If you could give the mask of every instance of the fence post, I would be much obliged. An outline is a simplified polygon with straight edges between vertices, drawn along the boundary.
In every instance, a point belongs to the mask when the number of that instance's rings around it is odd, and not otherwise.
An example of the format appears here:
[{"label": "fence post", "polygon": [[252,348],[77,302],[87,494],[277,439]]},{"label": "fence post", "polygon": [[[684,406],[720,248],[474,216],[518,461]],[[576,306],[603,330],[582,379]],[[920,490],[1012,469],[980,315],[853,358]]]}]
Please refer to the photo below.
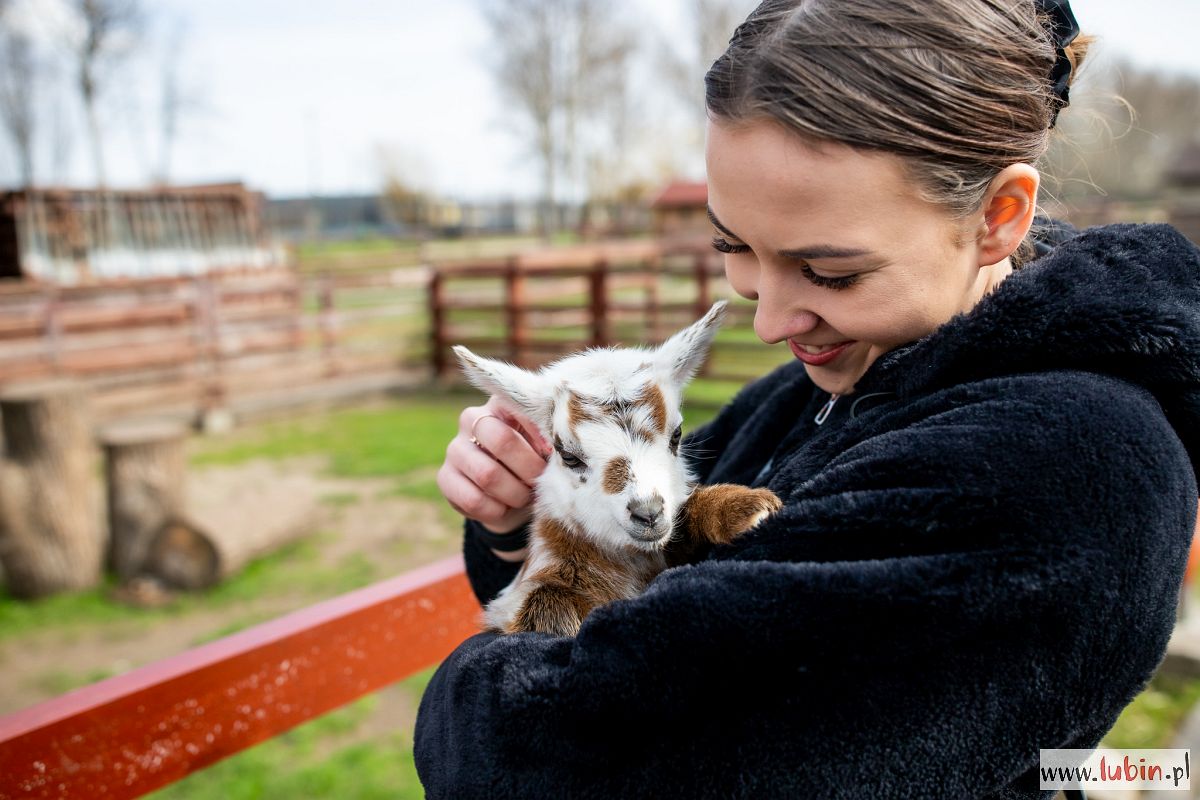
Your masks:
[{"label": "fence post", "polygon": [[300,352],[305,349],[304,300],[305,283],[302,277],[293,271],[290,275],[290,289],[289,293],[292,306],[291,319],[291,347],[293,351]]},{"label": "fence post", "polygon": [[594,264],[590,279],[591,320],[592,324],[592,347],[603,347],[609,344],[607,317],[608,310],[607,295],[607,279],[608,264],[607,259],[601,259]]},{"label": "fence post", "polygon": [[643,323],[647,330],[647,337],[649,341],[658,343],[661,339],[660,284],[662,269],[662,254],[656,254],[650,258],[646,265],[647,269],[644,286],[644,300],[645,306]]},{"label": "fence post", "polygon": [[508,353],[510,361],[519,366],[526,366],[524,356],[528,341],[524,312],[525,290],[525,276],[515,257],[509,259],[506,274],[506,313],[508,328]]},{"label": "fence post", "polygon": [[[708,261],[709,255],[706,251],[698,250],[694,256],[695,277],[697,284],[697,306],[695,314],[697,319],[702,317],[709,309],[712,303],[709,282]],[[704,360],[698,372],[700,377],[707,377],[712,371],[713,356]]]},{"label": "fence post", "polygon": [[46,357],[51,366],[53,374],[58,375],[62,374],[61,351],[62,346],[61,295],[61,288],[57,285],[52,285],[47,290],[47,300],[45,310],[44,332],[46,348]]},{"label": "fence post", "polygon": [[219,297],[214,278],[208,274],[197,276],[195,282],[197,317],[200,329],[199,336],[201,343],[200,351],[202,362],[207,362],[207,373],[202,380],[199,419],[201,427],[207,431],[217,431],[231,427],[232,423],[225,408],[226,394],[222,373],[218,309]]},{"label": "fence post", "polygon": [[328,272],[321,272],[318,282],[318,293],[319,321],[321,336],[322,358],[324,366],[324,376],[329,377],[338,374],[340,370],[336,355],[336,321],[334,307],[334,292],[332,279]]},{"label": "fence post", "polygon": [[441,378],[447,367],[444,349],[444,326],[445,322],[443,300],[443,277],[441,269],[435,266],[432,270],[428,287],[428,303],[430,319],[431,337],[430,343],[433,374],[434,379]]},{"label": "fence post", "polygon": [[709,287],[709,278],[707,266],[707,254],[702,251],[696,251],[693,255],[694,273],[697,289],[695,314],[697,318],[702,317],[708,310],[711,305],[711,295]]}]

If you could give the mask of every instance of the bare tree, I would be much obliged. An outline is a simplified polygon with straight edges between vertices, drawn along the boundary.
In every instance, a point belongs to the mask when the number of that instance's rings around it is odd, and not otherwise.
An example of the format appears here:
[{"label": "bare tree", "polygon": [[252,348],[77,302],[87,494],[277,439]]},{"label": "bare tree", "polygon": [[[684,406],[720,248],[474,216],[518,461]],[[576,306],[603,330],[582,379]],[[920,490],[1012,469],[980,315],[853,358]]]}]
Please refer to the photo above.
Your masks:
[{"label": "bare tree", "polygon": [[104,185],[106,180],[102,138],[98,115],[98,102],[114,70],[132,51],[143,30],[144,16],[139,0],[72,0],[82,29],[73,49],[76,65],[77,85],[84,108],[98,184]]},{"label": "bare tree", "polygon": [[376,147],[376,155],[383,178],[382,199],[393,218],[404,225],[408,232],[421,240],[428,238],[433,219],[434,208],[436,200],[432,191],[427,188],[429,182],[422,165],[427,162],[397,146],[382,146]]},{"label": "bare tree", "polygon": [[724,52],[735,29],[757,4],[757,0],[688,0],[686,8],[689,26],[684,36],[667,38],[658,49],[661,56],[660,71],[666,78],[666,83],[697,126],[702,127],[705,121],[704,98],[704,77],[711,64]]},{"label": "bare tree", "polygon": [[0,119],[10,139],[17,158],[22,184],[28,186],[34,183],[34,148],[36,123],[35,102],[43,77],[44,62],[39,56],[32,38],[15,24],[10,13],[14,4],[7,0],[0,0]]},{"label": "bare tree", "polygon": [[540,164],[544,233],[552,233],[560,183],[577,190],[582,188],[591,149],[600,138],[595,131],[604,126],[609,98],[627,77],[627,65],[637,43],[612,2],[601,0],[491,0],[480,5],[493,36],[494,75],[503,98],[532,137],[534,151]]},{"label": "bare tree", "polygon": [[174,146],[178,139],[180,125],[183,119],[204,110],[206,104],[201,93],[195,86],[185,83],[182,67],[187,28],[183,20],[176,20],[166,38],[166,45],[161,62],[161,75],[158,100],[159,132],[159,161],[154,179],[163,184],[169,182]]},{"label": "bare tree", "polygon": [[481,6],[495,43],[495,77],[503,98],[527,123],[533,132],[533,146],[541,167],[542,228],[547,235],[552,227],[550,216],[556,203],[556,169],[561,159],[560,143],[556,137],[555,118],[561,91],[562,45],[556,31],[564,0],[498,0]]}]

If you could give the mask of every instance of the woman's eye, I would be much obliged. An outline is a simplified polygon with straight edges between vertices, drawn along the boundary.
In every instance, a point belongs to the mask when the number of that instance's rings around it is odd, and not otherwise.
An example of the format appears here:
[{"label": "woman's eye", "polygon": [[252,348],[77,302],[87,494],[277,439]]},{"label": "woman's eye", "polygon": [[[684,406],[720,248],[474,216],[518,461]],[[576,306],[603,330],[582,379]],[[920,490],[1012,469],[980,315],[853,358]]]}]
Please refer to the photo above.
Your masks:
[{"label": "woman's eye", "polygon": [[678,447],[680,443],[682,434],[680,425],[674,431],[671,437],[669,446],[672,453],[673,454],[677,453]]},{"label": "woman's eye", "polygon": [[583,461],[577,457],[569,453],[560,451],[559,454],[565,466],[572,469],[577,469],[582,467],[585,465]]},{"label": "woman's eye", "polygon": [[737,254],[749,252],[750,248],[746,245],[742,244],[736,245],[730,243],[726,240],[718,236],[713,236],[711,243],[712,247],[719,252],[730,254]]},{"label": "woman's eye", "polygon": [[842,276],[834,278],[819,275],[814,272],[809,265],[805,263],[800,265],[800,270],[805,277],[816,286],[834,289],[844,289],[854,284],[858,278],[857,274]]}]

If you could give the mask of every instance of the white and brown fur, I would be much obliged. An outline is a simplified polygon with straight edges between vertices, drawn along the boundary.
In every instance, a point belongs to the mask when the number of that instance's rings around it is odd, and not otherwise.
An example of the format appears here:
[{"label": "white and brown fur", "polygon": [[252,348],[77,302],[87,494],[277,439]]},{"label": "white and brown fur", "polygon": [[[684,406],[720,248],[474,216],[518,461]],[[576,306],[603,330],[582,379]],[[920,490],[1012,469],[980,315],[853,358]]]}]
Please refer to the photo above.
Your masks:
[{"label": "white and brown fur", "polygon": [[637,595],[666,567],[686,561],[689,553],[704,543],[726,543],[780,507],[779,499],[768,490],[726,485],[695,488],[679,448],[682,390],[702,362],[725,313],[725,303],[718,303],[698,322],[674,335],[658,349],[594,349],[562,359],[535,373],[505,363],[479,357],[462,347],[454,348],[469,379],[481,389],[505,399],[532,420],[556,449],[537,483],[529,553],[518,575],[484,611],[487,628],[506,633],[533,631],[573,636],[592,607]]}]

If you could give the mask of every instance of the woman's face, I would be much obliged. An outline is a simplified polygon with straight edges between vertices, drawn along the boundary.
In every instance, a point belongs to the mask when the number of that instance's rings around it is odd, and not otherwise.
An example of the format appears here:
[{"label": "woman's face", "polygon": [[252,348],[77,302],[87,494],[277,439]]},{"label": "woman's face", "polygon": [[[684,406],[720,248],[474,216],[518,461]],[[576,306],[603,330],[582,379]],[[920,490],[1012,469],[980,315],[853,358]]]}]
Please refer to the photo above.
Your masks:
[{"label": "woman's face", "polygon": [[[787,342],[816,385],[829,392],[848,394],[877,357],[897,346],[917,340],[975,303],[1012,270],[1008,260],[981,268],[977,246],[962,243],[963,227],[941,208],[923,200],[898,157],[823,143],[816,147],[771,121],[741,123],[709,122],[706,153],[710,215],[716,227],[714,246],[725,253],[726,274],[735,292],[757,302],[754,326],[758,336],[766,343]],[[824,348],[830,355],[809,355]]]}]

